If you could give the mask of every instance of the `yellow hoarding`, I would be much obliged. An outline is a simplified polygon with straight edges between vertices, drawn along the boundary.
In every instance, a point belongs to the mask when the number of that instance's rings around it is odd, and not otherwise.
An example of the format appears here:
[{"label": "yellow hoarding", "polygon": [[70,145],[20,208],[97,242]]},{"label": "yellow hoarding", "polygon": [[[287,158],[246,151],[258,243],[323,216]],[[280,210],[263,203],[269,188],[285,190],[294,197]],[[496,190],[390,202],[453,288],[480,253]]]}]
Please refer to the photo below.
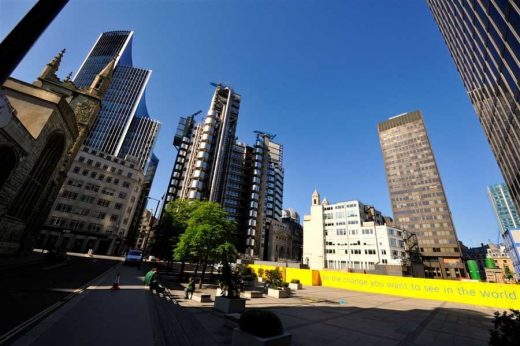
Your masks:
[{"label": "yellow hoarding", "polygon": [[439,280],[403,277],[352,273],[323,270],[320,273],[322,286],[374,293],[394,295],[415,298],[438,300],[509,309],[520,309],[520,285],[515,285],[449,280]]}]

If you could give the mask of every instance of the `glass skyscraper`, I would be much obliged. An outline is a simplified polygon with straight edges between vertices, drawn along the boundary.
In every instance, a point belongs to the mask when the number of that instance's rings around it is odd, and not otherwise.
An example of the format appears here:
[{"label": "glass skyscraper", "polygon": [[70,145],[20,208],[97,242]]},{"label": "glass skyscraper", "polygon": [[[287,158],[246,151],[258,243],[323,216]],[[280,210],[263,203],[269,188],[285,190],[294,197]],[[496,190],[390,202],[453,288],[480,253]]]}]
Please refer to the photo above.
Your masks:
[{"label": "glass skyscraper", "polygon": [[158,121],[150,119],[146,106],[145,95],[145,89],[151,74],[151,70],[133,67],[131,53],[133,31],[115,31],[102,33],[91,50],[74,79],[74,83],[79,87],[90,86],[96,75],[111,61],[115,60],[116,65],[112,77],[110,86],[102,101],[102,109],[91,130],[85,142],[87,146],[118,157],[135,161],[144,170],[151,156],[152,150],[160,125]]},{"label": "glass skyscraper", "polygon": [[488,139],[517,209],[520,210],[520,32],[520,3],[516,0],[449,0],[428,0],[429,6],[447,45]]},{"label": "glass skyscraper", "polygon": [[395,116],[378,125],[379,137],[383,155],[395,224],[403,230],[416,234],[426,276],[434,278],[456,278],[465,276],[464,265],[461,260],[461,253],[451,214],[433,152],[420,110]]},{"label": "glass skyscraper", "polygon": [[520,228],[520,216],[513,203],[511,196],[507,187],[505,184],[495,184],[487,188],[488,195],[499,224],[501,235],[503,235],[507,230]]}]

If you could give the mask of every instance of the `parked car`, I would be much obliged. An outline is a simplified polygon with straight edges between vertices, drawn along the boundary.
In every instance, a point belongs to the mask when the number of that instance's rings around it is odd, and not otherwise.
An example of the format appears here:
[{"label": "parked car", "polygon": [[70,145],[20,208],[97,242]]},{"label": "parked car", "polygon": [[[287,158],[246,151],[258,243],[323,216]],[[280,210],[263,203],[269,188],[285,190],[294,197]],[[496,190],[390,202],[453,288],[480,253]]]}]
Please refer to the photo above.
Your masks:
[{"label": "parked car", "polygon": [[124,264],[127,265],[138,264],[142,261],[143,255],[142,251],[140,250],[129,250],[125,257],[125,259]]}]

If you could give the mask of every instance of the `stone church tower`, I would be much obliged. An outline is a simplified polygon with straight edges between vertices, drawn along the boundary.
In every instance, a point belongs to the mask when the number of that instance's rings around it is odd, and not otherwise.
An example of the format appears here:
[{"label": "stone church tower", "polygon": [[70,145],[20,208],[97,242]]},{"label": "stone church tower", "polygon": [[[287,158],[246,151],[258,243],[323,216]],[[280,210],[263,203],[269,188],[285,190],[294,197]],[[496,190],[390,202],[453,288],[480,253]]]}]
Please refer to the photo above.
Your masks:
[{"label": "stone church tower", "polygon": [[111,61],[88,88],[77,88],[70,79],[70,75],[62,81],[56,75],[65,51],[63,50],[46,65],[37,80],[32,85],[9,77],[0,88],[0,105],[3,113],[0,125],[0,154],[2,161],[0,168],[0,255],[22,254],[31,251],[34,243],[46,218],[76,154],[84,141],[101,108],[101,99],[109,86],[115,62]]}]

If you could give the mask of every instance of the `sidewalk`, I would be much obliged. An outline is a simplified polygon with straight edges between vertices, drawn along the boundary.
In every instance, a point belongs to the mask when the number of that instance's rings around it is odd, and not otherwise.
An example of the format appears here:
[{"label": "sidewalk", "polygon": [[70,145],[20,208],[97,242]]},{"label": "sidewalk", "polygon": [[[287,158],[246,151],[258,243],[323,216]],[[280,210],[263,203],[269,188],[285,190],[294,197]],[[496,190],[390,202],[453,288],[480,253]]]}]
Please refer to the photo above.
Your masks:
[{"label": "sidewalk", "polygon": [[[174,303],[151,293],[143,286],[144,269],[140,270],[136,268],[117,265],[106,273],[93,284],[72,299],[66,304],[42,321],[13,343],[13,345],[33,345],[37,346],[68,345],[82,346],[103,345],[209,345],[215,344],[213,340],[200,324],[192,317],[190,313]],[[120,290],[110,290],[118,271],[120,275]]]}]

